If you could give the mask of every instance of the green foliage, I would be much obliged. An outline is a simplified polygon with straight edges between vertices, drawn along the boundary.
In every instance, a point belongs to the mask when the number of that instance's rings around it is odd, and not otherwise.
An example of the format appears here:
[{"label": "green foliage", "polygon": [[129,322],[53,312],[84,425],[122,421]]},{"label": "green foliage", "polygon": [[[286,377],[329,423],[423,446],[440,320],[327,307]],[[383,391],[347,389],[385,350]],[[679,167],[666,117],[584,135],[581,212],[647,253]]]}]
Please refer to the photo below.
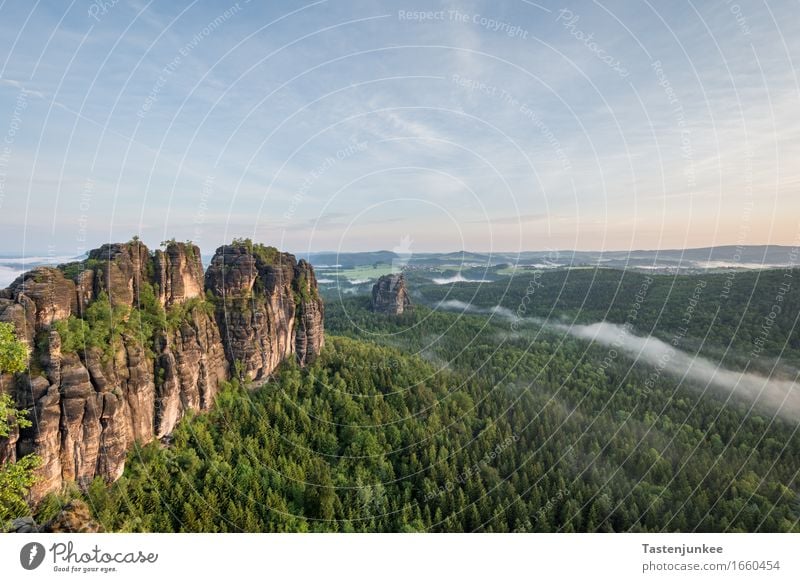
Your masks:
[{"label": "green foliage", "polygon": [[106,360],[110,359],[124,338],[144,347],[152,357],[160,332],[178,330],[184,322],[191,320],[193,312],[198,309],[212,317],[214,313],[214,305],[203,297],[192,298],[182,303],[174,305],[166,311],[160,304],[154,286],[148,283],[141,283],[137,305],[133,308],[121,306],[112,307],[107,295],[103,292],[89,305],[83,319],[74,316],[55,322],[54,327],[60,336],[62,344],[61,348],[64,353],[81,353],[90,348],[98,348],[102,350]]},{"label": "green foliage", "polygon": [[[58,492],[51,492],[45,495],[43,499],[37,503],[34,509],[33,516],[37,523],[43,524],[51,520],[57,516],[70,501],[83,498],[83,492],[75,482],[66,482]],[[97,479],[95,482],[104,483],[103,479]]]},{"label": "green foliage", "polygon": [[[669,343],[679,330],[686,328],[684,345],[696,346],[704,353],[711,356],[723,355],[744,364],[748,355],[763,340],[762,356],[781,357],[789,362],[800,364],[800,326],[795,325],[794,317],[800,312],[800,287],[797,283],[800,269],[718,273],[690,276],[646,275],[639,272],[608,269],[573,269],[520,274],[493,284],[477,283],[415,286],[429,305],[444,300],[458,300],[477,306],[489,308],[499,305],[516,313],[524,302],[524,316],[579,323],[606,321],[622,324],[631,321],[638,332],[655,335]],[[776,303],[781,315],[773,323],[766,321]],[[769,333],[762,337],[764,325],[770,325]],[[637,300],[637,293],[644,298]]]},{"label": "green foliage", "polygon": [[83,319],[73,316],[65,320],[55,322],[54,327],[59,334],[62,344],[62,351],[66,353],[80,353],[91,348],[102,349],[104,360],[109,360],[120,346],[123,338],[141,345],[151,352],[157,329],[164,329],[166,321],[164,312],[157,300],[151,286],[144,284],[141,289],[139,307],[132,309],[126,306],[112,306],[106,293],[102,291],[88,307]]},{"label": "green foliage", "polygon": [[178,330],[182,324],[190,320],[195,310],[199,310],[210,316],[214,316],[214,305],[203,297],[195,297],[178,304],[172,305],[166,313],[166,320],[167,328],[171,330]]},{"label": "green foliage", "polygon": [[310,289],[308,279],[305,273],[301,272],[294,282],[294,294],[295,302],[298,303],[311,301],[317,297],[317,289]]},{"label": "green foliage", "polygon": [[27,418],[28,411],[16,409],[13,401],[8,394],[0,394],[0,438],[8,437],[12,429],[25,428],[31,426],[31,422]]},{"label": "green foliage", "polygon": [[232,246],[243,248],[249,253],[262,261],[265,264],[271,265],[277,263],[280,257],[280,253],[277,248],[270,246],[266,246],[260,243],[255,243],[249,238],[235,238],[232,242]]},{"label": "green foliage", "polygon": [[[573,342],[554,361],[551,347],[540,344],[527,351],[517,343],[497,352],[496,342],[479,341],[470,353],[457,358],[458,345],[445,345],[437,355],[451,357],[452,372],[444,371],[421,359],[362,341],[329,336],[325,353],[305,372],[290,364],[270,383],[252,393],[234,385],[220,393],[213,411],[181,422],[168,449],[153,443],[131,453],[124,477],[109,489],[97,488],[89,495],[97,516],[108,529],[126,531],[649,531],[671,530],[798,531],[792,486],[800,445],[788,425],[773,426],[771,444],[759,441],[763,420],[721,403],[705,402],[693,393],[664,384],[650,396],[639,389],[644,374],[637,371],[621,392],[602,378],[595,363],[580,358],[585,347]],[[428,331],[441,331],[442,323],[474,339],[484,319],[457,323],[454,316],[423,313]],[[507,375],[538,379],[531,389]],[[393,330],[388,317],[370,329]],[[357,306],[347,305],[349,315],[361,316]],[[757,508],[753,515],[740,510],[748,503]],[[494,351],[498,362],[487,364],[486,355]],[[719,452],[714,434],[726,449]],[[627,419],[635,411],[639,421]]]},{"label": "green foliage", "polygon": [[141,310],[155,316],[159,316],[163,315],[163,309],[159,301],[157,291],[157,286],[146,282],[141,282],[140,284],[137,307]]},{"label": "green foliage", "polygon": [[[37,480],[33,472],[41,463],[41,459],[34,455],[29,455],[16,462],[5,463],[0,468],[0,524],[26,513],[28,509],[25,497],[27,490]],[[0,373],[14,373],[23,371],[26,367],[28,354],[26,346],[16,338],[12,324],[0,323]],[[16,409],[9,394],[0,394],[0,438],[8,437],[12,430],[17,430],[31,426],[31,422],[27,418],[27,411]]]},{"label": "green foliage", "polygon": [[63,273],[65,278],[73,280],[77,278],[86,268],[85,263],[83,262],[73,262],[62,265],[60,265],[59,268]]},{"label": "green foliage", "polygon": [[84,263],[86,269],[91,270],[95,272],[96,276],[102,276],[105,268],[107,268],[109,262],[108,260],[92,258],[88,258]]},{"label": "green foliage", "polygon": [[59,334],[63,352],[68,353],[82,352],[90,348],[98,348],[103,350],[106,358],[111,358],[122,330],[121,326],[129,310],[119,307],[113,309],[107,295],[103,292],[88,306],[84,320],[71,315],[68,319],[55,322],[54,327]]},{"label": "green foliage", "polygon": [[[183,244],[183,248],[187,258],[191,261],[195,260],[196,258],[194,250],[194,244],[192,240],[187,239]],[[181,244],[175,238],[171,238],[171,239],[163,241],[159,244],[162,248],[166,249],[171,246]]]},{"label": "green foliage", "polygon": [[[334,337],[322,361],[305,373],[288,363],[276,382],[254,392],[245,391],[237,381],[230,384],[219,394],[214,411],[181,423],[173,435],[173,444],[168,450],[152,444],[132,453],[125,476],[108,490],[99,490],[90,495],[96,514],[109,528],[122,530],[211,531],[316,531],[397,529],[407,516],[392,509],[406,505],[408,483],[381,484],[380,480],[390,480],[409,459],[391,452],[424,432],[427,422],[440,426],[462,413],[472,400],[454,401],[428,417],[427,421],[409,414],[417,398],[446,397],[450,384],[446,378],[435,379],[429,388],[418,383],[434,370],[419,360],[400,361],[392,350]],[[380,364],[391,358],[398,362],[389,384]],[[336,490],[358,475],[358,487]],[[468,441],[477,424],[462,432],[465,445]],[[401,423],[402,429],[381,430],[383,424]],[[359,378],[359,386],[345,386],[346,378]],[[495,443],[481,440],[480,446],[488,452]],[[417,383],[413,391],[400,388]]]},{"label": "green foliage", "polygon": [[[13,326],[8,323],[0,323],[0,373],[16,373],[24,371],[27,366],[28,353],[25,344],[18,340],[15,335]],[[16,409],[10,395],[2,393],[0,397],[0,438],[7,437],[14,428],[24,428],[30,426],[30,422],[26,419],[27,411],[21,411]]]},{"label": "green foliage", "polygon": [[18,340],[15,335],[13,325],[9,323],[0,323],[0,373],[14,373],[23,371],[27,366],[28,352],[25,344]]},{"label": "green foliage", "polygon": [[28,489],[38,480],[34,472],[36,468],[40,467],[42,462],[41,458],[35,455],[27,455],[16,462],[3,464],[0,468],[0,525],[12,519],[28,514],[30,510],[25,499]]},{"label": "green foliage", "polygon": [[[91,336],[91,331],[87,322],[74,316],[70,316],[68,319],[55,322],[54,327],[61,339],[61,350],[65,353],[78,353],[83,351],[89,346],[87,342]],[[94,343],[98,348],[102,345],[98,341]]]},{"label": "green foliage", "polygon": [[204,296],[207,303],[208,303],[213,307],[217,305],[222,303],[222,298],[216,295],[209,289],[207,289]]}]

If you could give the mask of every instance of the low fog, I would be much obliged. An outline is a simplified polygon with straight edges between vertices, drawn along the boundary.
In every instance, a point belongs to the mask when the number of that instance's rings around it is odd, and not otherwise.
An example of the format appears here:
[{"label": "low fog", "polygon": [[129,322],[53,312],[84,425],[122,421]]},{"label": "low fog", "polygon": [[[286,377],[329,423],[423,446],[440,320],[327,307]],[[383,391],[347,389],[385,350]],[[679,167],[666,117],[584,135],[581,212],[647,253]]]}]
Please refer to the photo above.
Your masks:
[{"label": "low fog", "polygon": [[485,308],[479,307],[457,300],[447,300],[437,304],[436,308],[454,311],[460,311],[466,313],[477,314],[496,315],[508,319],[516,321],[519,319],[516,314],[509,309],[498,305],[490,308]]},{"label": "low fog", "polygon": [[749,403],[756,402],[759,409],[796,421],[800,416],[800,386],[795,382],[770,378],[751,373],[744,373],[722,368],[708,359],[681,351],[661,340],[650,336],[644,337],[631,334],[622,326],[606,322],[587,325],[577,325],[545,324],[552,328],[562,330],[576,337],[606,345],[640,362],[647,363],[654,367],[654,375],[664,373],[680,377],[735,396],[744,399]]},{"label": "low fog", "polygon": [[575,337],[605,345],[637,361],[653,366],[653,372],[647,381],[654,382],[659,376],[667,374],[690,381],[690,385],[698,385],[744,400],[749,404],[756,403],[756,407],[762,412],[779,415],[788,420],[800,421],[800,383],[789,380],[771,378],[752,373],[738,372],[722,367],[703,357],[682,351],[655,337],[633,335],[622,326],[607,322],[601,322],[585,325],[567,325],[545,321],[538,318],[520,318],[509,309],[499,306],[489,308],[479,307],[457,300],[439,302],[438,308],[475,314],[496,315],[517,323],[526,322],[549,329],[565,332]]},{"label": "low fog", "polygon": [[450,277],[433,278],[432,281],[434,284],[441,285],[455,283],[470,282],[468,283],[477,282],[479,283],[484,282],[491,282],[490,280],[484,279],[467,279],[460,272],[455,275]]}]

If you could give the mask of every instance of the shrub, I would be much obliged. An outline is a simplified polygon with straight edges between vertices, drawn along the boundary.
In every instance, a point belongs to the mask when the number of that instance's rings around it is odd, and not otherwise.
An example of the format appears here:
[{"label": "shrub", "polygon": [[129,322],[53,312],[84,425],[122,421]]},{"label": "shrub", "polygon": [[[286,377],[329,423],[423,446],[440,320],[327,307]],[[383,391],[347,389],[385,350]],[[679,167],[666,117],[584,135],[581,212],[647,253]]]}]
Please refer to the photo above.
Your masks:
[{"label": "shrub", "polygon": [[76,278],[86,269],[84,262],[72,262],[59,266],[59,268],[62,272],[65,278],[74,280]]},{"label": "shrub", "polygon": [[235,238],[232,243],[232,246],[245,249],[249,253],[261,260],[265,264],[271,265],[277,263],[280,257],[280,253],[277,248],[270,246],[266,246],[260,243],[254,243],[250,238]]},{"label": "shrub", "polygon": [[87,347],[86,343],[87,339],[90,335],[90,331],[87,322],[74,316],[70,316],[68,319],[55,322],[54,326],[60,337],[61,341],[61,350],[65,353],[76,353],[80,351],[84,351]]},{"label": "shrub", "polygon": [[194,297],[182,303],[171,306],[166,315],[167,328],[173,331],[179,329],[183,322],[190,320],[193,313],[197,308],[209,316],[213,316],[214,312],[214,304],[208,301],[203,297]]}]

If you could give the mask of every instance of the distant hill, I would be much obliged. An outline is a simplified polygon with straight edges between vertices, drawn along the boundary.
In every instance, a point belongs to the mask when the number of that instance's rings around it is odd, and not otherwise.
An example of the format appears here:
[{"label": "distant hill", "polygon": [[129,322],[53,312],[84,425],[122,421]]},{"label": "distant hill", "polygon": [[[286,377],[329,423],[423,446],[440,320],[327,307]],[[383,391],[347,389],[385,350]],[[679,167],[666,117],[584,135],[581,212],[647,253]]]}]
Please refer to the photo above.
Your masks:
[{"label": "distant hill", "polygon": [[[510,252],[482,252],[460,251],[441,253],[414,253],[407,262],[410,266],[427,267],[462,265],[473,266],[518,265],[572,266],[599,265],[613,267],[699,269],[778,267],[800,262],[800,257],[794,247],[775,245],[737,246],[722,246],[686,249],[614,251],[549,250]],[[390,250],[370,252],[340,253],[330,252],[306,254],[305,258],[315,265],[340,265],[342,269],[378,263],[389,264],[401,257]]]},{"label": "distant hill", "polygon": [[357,252],[345,253],[329,252],[301,253],[296,256],[303,258],[316,267],[333,266],[339,265],[342,268],[350,268],[363,265],[371,265],[377,263],[382,263],[389,264],[393,261],[398,259],[399,255],[390,251],[381,250],[379,251]]}]

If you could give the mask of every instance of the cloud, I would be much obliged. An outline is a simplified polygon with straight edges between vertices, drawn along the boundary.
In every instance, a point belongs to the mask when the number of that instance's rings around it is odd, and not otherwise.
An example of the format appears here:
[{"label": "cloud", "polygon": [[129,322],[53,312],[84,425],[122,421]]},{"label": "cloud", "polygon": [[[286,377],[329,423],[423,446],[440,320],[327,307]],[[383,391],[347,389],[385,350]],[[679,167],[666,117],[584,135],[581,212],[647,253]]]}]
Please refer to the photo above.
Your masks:
[{"label": "cloud", "polygon": [[506,225],[515,225],[523,223],[537,222],[555,218],[545,213],[535,213],[531,214],[522,214],[515,216],[492,217],[490,216],[482,219],[467,221],[471,223],[488,224],[493,226]]},{"label": "cloud", "polygon": [[39,91],[26,88],[27,87],[17,80],[6,78],[0,78],[0,85],[4,85],[9,86],[16,88],[28,95],[31,95],[41,99],[45,99],[45,95]]},{"label": "cloud", "polygon": [[502,318],[516,321],[520,319],[510,310],[504,307],[498,305],[490,308],[485,308],[479,307],[457,300],[446,300],[437,304],[436,307],[446,310],[459,311],[475,314],[481,314],[496,315]]}]

